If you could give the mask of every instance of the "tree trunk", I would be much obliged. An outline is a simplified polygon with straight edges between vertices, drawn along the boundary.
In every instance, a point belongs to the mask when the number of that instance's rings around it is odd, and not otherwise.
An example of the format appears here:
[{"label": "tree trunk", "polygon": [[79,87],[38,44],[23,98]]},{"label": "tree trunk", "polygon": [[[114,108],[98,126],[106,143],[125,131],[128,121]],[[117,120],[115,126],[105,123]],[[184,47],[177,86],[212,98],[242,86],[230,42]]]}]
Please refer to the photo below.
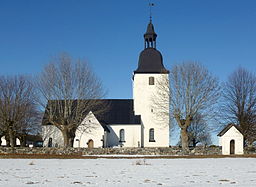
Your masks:
[{"label": "tree trunk", "polygon": [[9,136],[10,146],[13,148],[14,147],[16,142],[15,141],[15,137],[13,132],[10,127],[8,134],[9,132]]},{"label": "tree trunk", "polygon": [[68,131],[64,129],[63,131],[62,129],[63,138],[64,143],[63,141],[64,144],[64,147],[68,147]]},{"label": "tree trunk", "polygon": [[26,135],[21,135],[20,138],[20,146],[22,147],[26,147]]},{"label": "tree trunk", "polygon": [[196,146],[197,143],[195,138],[192,139],[193,147],[197,147]]},{"label": "tree trunk", "polygon": [[10,142],[9,135],[6,135],[5,138],[6,142],[6,146],[9,147],[10,147]]},{"label": "tree trunk", "polygon": [[64,141],[64,147],[67,147],[65,148],[69,147],[73,147],[73,141],[74,137],[71,137],[71,135],[69,131],[67,130],[69,129],[64,128],[66,129],[62,130],[63,137]]},{"label": "tree trunk", "polygon": [[188,137],[187,128],[181,128],[180,137],[181,135],[181,140],[182,148],[184,151],[188,151]]}]

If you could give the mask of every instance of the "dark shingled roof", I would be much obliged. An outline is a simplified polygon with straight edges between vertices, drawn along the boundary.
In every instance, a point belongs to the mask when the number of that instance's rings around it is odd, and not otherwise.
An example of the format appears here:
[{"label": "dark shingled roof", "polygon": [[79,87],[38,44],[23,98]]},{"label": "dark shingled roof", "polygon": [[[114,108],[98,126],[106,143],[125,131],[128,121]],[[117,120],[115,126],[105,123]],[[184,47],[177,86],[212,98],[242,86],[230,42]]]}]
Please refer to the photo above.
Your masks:
[{"label": "dark shingled roof", "polygon": [[32,135],[28,134],[27,136],[26,134],[26,140],[29,141],[43,141],[42,136],[40,135]]},{"label": "dark shingled roof", "polygon": [[234,124],[229,124],[216,136],[223,136],[230,128],[234,126],[241,134],[243,134],[241,128],[238,126]]},{"label": "dark shingled roof", "polygon": [[134,73],[169,73],[169,71],[165,69],[164,65],[163,64],[163,59],[161,54],[157,49],[153,48],[146,48],[140,53],[138,66],[137,70],[134,71]]},{"label": "dark shingled roof", "polygon": [[154,30],[154,27],[151,21],[151,19],[149,24],[148,24],[146,33],[144,35],[145,48],[140,54],[139,59],[138,66],[137,70],[134,71],[135,75],[137,73],[169,73],[169,71],[165,69],[164,65],[163,64],[163,59],[161,54],[156,48],[156,41],[157,35]]},{"label": "dark shingled roof", "polygon": [[155,41],[157,36],[157,35],[154,30],[154,27],[151,21],[150,22],[149,24],[148,24],[146,33],[144,34],[144,38],[150,40],[151,39]]},{"label": "dark shingled roof", "polygon": [[103,100],[108,104],[109,108],[101,117],[102,120],[101,121],[105,122],[107,124],[140,124],[141,122],[140,118],[141,119],[139,115],[134,115],[134,110],[133,112],[134,107],[133,103],[133,99],[105,99],[107,100]]},{"label": "dark shingled roof", "polygon": [[[102,99],[104,100],[99,100],[101,101],[107,106],[107,110],[103,113],[99,114],[94,114],[97,119],[98,119],[105,131],[109,131],[109,130],[106,126],[106,125],[111,124],[140,124],[141,120],[140,115],[135,115],[133,109],[133,100],[131,99]],[[47,112],[45,112],[42,123],[42,125],[52,125],[48,123],[47,116]],[[95,109],[91,108],[93,109],[88,109],[88,112],[92,111],[93,113]],[[85,100],[85,104],[87,100]]]}]

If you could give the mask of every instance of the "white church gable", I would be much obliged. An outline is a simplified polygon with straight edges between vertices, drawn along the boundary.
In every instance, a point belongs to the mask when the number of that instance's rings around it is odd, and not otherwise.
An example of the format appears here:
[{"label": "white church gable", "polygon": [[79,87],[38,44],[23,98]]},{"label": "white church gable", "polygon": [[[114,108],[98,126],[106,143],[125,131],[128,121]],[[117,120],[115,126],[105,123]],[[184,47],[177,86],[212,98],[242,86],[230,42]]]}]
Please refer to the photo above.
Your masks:
[{"label": "white church gable", "polygon": [[94,147],[103,147],[103,140],[104,130],[103,128],[93,113],[90,111],[81,124],[78,128],[76,132],[76,136],[74,142],[74,147],[88,147],[89,143]]}]

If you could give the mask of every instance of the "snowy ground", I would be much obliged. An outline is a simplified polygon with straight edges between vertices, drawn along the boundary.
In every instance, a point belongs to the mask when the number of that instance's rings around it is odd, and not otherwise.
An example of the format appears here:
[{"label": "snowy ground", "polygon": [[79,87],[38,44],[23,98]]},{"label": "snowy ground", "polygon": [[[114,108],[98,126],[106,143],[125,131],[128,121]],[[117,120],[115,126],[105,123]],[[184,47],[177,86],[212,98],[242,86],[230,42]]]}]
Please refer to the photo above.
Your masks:
[{"label": "snowy ground", "polygon": [[220,186],[224,187],[228,186],[251,187],[256,187],[256,158],[228,158],[206,159],[148,159],[144,160],[139,158],[134,159],[49,159],[0,159],[0,186],[62,186],[98,186],[102,187],[109,186],[131,187],[142,186],[167,186],[174,187],[187,186],[191,187]]}]

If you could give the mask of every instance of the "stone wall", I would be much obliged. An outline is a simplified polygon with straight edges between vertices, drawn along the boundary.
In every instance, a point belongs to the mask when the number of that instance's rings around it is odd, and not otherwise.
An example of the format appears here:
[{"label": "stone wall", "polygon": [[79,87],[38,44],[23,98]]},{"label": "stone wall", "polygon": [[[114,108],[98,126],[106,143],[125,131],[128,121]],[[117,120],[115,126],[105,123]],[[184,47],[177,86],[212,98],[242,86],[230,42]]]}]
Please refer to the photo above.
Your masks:
[{"label": "stone wall", "polygon": [[244,149],[244,154],[256,154],[256,147],[247,147],[245,148]]},{"label": "stone wall", "polygon": [[167,155],[171,156],[194,155],[220,155],[221,153],[221,148],[217,146],[211,147],[197,147],[194,149],[190,149],[190,151],[189,152],[185,152],[179,147],[174,146],[176,147],[164,148],[97,148],[93,149],[83,148],[47,148],[49,147],[38,148],[18,147],[13,149],[8,147],[0,147],[0,154],[6,154],[10,153],[15,154],[42,154],[63,155]]},{"label": "stone wall", "polygon": [[[174,146],[173,147],[165,148],[97,148],[93,149],[83,148],[50,148],[46,147],[38,148],[32,148],[24,147],[26,148],[18,147],[13,149],[8,147],[0,147],[0,154],[38,154],[43,155],[41,154],[62,155],[165,155],[172,156],[195,155],[221,155],[221,147],[217,146],[203,147],[190,148],[189,152],[184,152],[180,147]],[[244,152],[246,154],[256,154],[256,149],[254,148],[246,148]]]}]

